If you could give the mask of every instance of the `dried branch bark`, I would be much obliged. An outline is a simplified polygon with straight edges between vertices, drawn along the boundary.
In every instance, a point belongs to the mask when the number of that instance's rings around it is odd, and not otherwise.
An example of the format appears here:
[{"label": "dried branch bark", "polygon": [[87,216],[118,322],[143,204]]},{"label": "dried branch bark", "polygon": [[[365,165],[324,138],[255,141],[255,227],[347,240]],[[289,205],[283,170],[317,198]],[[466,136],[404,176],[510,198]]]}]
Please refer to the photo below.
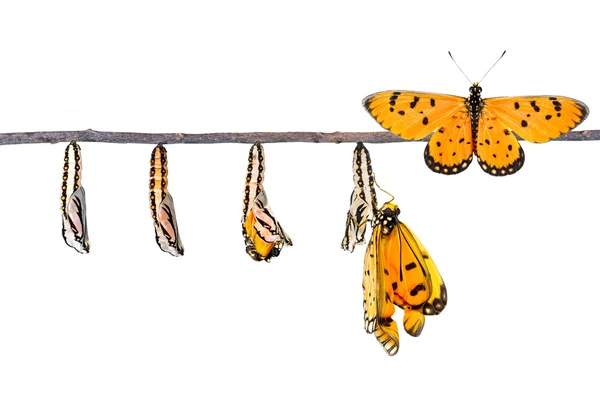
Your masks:
[{"label": "dried branch bark", "polygon": [[[0,145],[69,142],[73,140],[80,142],[124,143],[151,144],[201,143],[206,144],[229,143],[254,143],[258,141],[265,143],[297,142],[320,143],[336,143],[355,142],[376,143],[405,142],[407,141],[389,132],[333,132],[329,133],[317,132],[247,132],[190,134],[180,133],[146,133],[97,131],[89,129],[82,131],[20,132],[0,134]],[[560,141],[577,141],[600,140],[600,130],[587,130],[585,131],[573,131],[556,139]],[[420,141],[427,141],[426,137]]]}]

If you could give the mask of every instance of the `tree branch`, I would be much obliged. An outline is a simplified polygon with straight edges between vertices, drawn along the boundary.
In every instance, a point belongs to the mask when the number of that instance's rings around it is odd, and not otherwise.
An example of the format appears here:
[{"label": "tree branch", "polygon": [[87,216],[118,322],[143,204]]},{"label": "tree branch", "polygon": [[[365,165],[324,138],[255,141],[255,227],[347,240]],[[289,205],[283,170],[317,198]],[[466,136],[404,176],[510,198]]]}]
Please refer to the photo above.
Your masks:
[{"label": "tree branch", "polygon": [[[258,141],[265,143],[294,142],[323,143],[365,142],[370,143],[404,142],[408,141],[396,135],[386,131],[380,132],[333,132],[329,133],[315,132],[278,132],[214,133],[195,134],[175,133],[145,133],[98,131],[89,129],[81,131],[20,132],[0,134],[0,145],[69,142],[73,140],[80,142],[127,143],[167,144],[190,143],[214,144],[219,143],[254,143]],[[560,141],[577,141],[600,140],[600,130],[587,130],[585,131],[573,131],[556,139]],[[428,141],[427,137],[419,141]]]}]

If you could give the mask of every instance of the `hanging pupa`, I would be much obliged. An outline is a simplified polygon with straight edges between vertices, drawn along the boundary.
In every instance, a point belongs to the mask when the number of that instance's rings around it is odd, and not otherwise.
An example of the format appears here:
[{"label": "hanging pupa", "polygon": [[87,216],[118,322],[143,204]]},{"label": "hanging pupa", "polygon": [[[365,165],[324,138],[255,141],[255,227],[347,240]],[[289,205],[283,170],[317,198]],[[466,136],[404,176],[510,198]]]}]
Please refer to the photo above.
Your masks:
[{"label": "hanging pupa", "polygon": [[149,196],[151,213],[155,230],[155,238],[158,245],[163,251],[175,256],[182,256],[185,252],[179,235],[173,199],[167,188],[168,185],[167,152],[161,143],[153,149],[150,161],[150,184],[149,182],[150,194]]},{"label": "hanging pupa", "polygon": [[373,333],[388,355],[393,356],[398,352],[399,338],[396,322],[392,318],[396,306],[404,309],[403,325],[406,332],[415,337],[420,335],[425,323],[425,315],[435,315],[443,311],[447,303],[447,294],[444,282],[433,260],[421,242],[411,230],[397,218],[400,212],[398,206],[388,201],[376,213],[371,240],[368,245],[364,260],[363,287],[364,325],[367,333]]},{"label": "hanging pupa", "polygon": [[345,234],[341,244],[341,248],[348,251],[353,252],[356,244],[364,244],[365,240],[365,234],[368,222],[373,219],[373,214],[377,209],[377,201],[374,184],[375,180],[371,164],[370,154],[362,142],[358,142],[354,151],[353,163],[354,183],[354,189],[350,198],[350,206],[347,216]]},{"label": "hanging pupa", "polygon": [[256,142],[249,151],[248,166],[246,180],[242,224],[242,233],[245,240],[247,254],[256,261],[264,260],[269,262],[271,258],[279,255],[283,245],[292,245],[292,241],[275,218],[269,205],[263,185],[264,175],[264,150],[260,143]]},{"label": "hanging pupa", "polygon": [[71,141],[65,151],[63,173],[61,191],[62,227],[62,233],[65,243],[80,253],[84,254],[88,253],[90,248],[87,228],[85,191],[81,184],[82,164],[80,147],[75,141]]}]

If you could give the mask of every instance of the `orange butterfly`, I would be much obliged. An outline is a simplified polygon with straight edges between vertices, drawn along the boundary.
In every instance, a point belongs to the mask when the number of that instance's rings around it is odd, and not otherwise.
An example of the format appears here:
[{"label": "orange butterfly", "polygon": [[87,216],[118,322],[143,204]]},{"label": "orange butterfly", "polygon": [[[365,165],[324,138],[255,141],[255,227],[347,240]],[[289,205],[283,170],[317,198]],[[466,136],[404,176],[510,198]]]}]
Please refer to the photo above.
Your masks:
[{"label": "orange butterfly", "polygon": [[425,321],[425,315],[436,315],[443,311],[447,303],[447,291],[443,280],[433,260],[424,246],[414,233],[403,223],[398,218],[400,211],[397,205],[387,201],[377,213],[373,226],[372,236],[366,251],[364,262],[363,284],[364,298],[363,302],[365,330],[369,333],[373,333],[388,355],[392,356],[397,353],[399,345],[399,336],[396,322],[392,319],[396,306],[404,309],[403,325],[406,332],[415,337],[421,334]]},{"label": "orange butterfly", "polygon": [[534,143],[543,143],[567,133],[581,123],[589,113],[588,107],[582,102],[571,98],[551,95],[537,96],[482,98],[479,83],[474,81],[468,98],[450,95],[407,91],[388,91],[372,94],[363,100],[364,107],[383,128],[408,140],[418,140],[432,133],[424,152],[425,162],[432,171],[444,174],[456,174],[465,170],[475,155],[482,169],[489,174],[496,176],[510,175],[518,171],[524,164],[524,153],[515,136]]}]

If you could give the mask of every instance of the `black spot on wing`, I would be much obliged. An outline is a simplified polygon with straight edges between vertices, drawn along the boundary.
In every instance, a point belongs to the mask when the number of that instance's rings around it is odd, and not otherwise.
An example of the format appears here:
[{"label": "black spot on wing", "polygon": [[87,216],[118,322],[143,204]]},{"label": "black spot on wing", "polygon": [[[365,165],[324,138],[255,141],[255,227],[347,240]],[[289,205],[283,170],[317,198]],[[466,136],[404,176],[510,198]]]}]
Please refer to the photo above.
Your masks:
[{"label": "black spot on wing", "polygon": [[414,96],[414,99],[413,100],[409,105],[411,109],[414,109],[417,103],[419,102],[420,98],[418,96]]}]

